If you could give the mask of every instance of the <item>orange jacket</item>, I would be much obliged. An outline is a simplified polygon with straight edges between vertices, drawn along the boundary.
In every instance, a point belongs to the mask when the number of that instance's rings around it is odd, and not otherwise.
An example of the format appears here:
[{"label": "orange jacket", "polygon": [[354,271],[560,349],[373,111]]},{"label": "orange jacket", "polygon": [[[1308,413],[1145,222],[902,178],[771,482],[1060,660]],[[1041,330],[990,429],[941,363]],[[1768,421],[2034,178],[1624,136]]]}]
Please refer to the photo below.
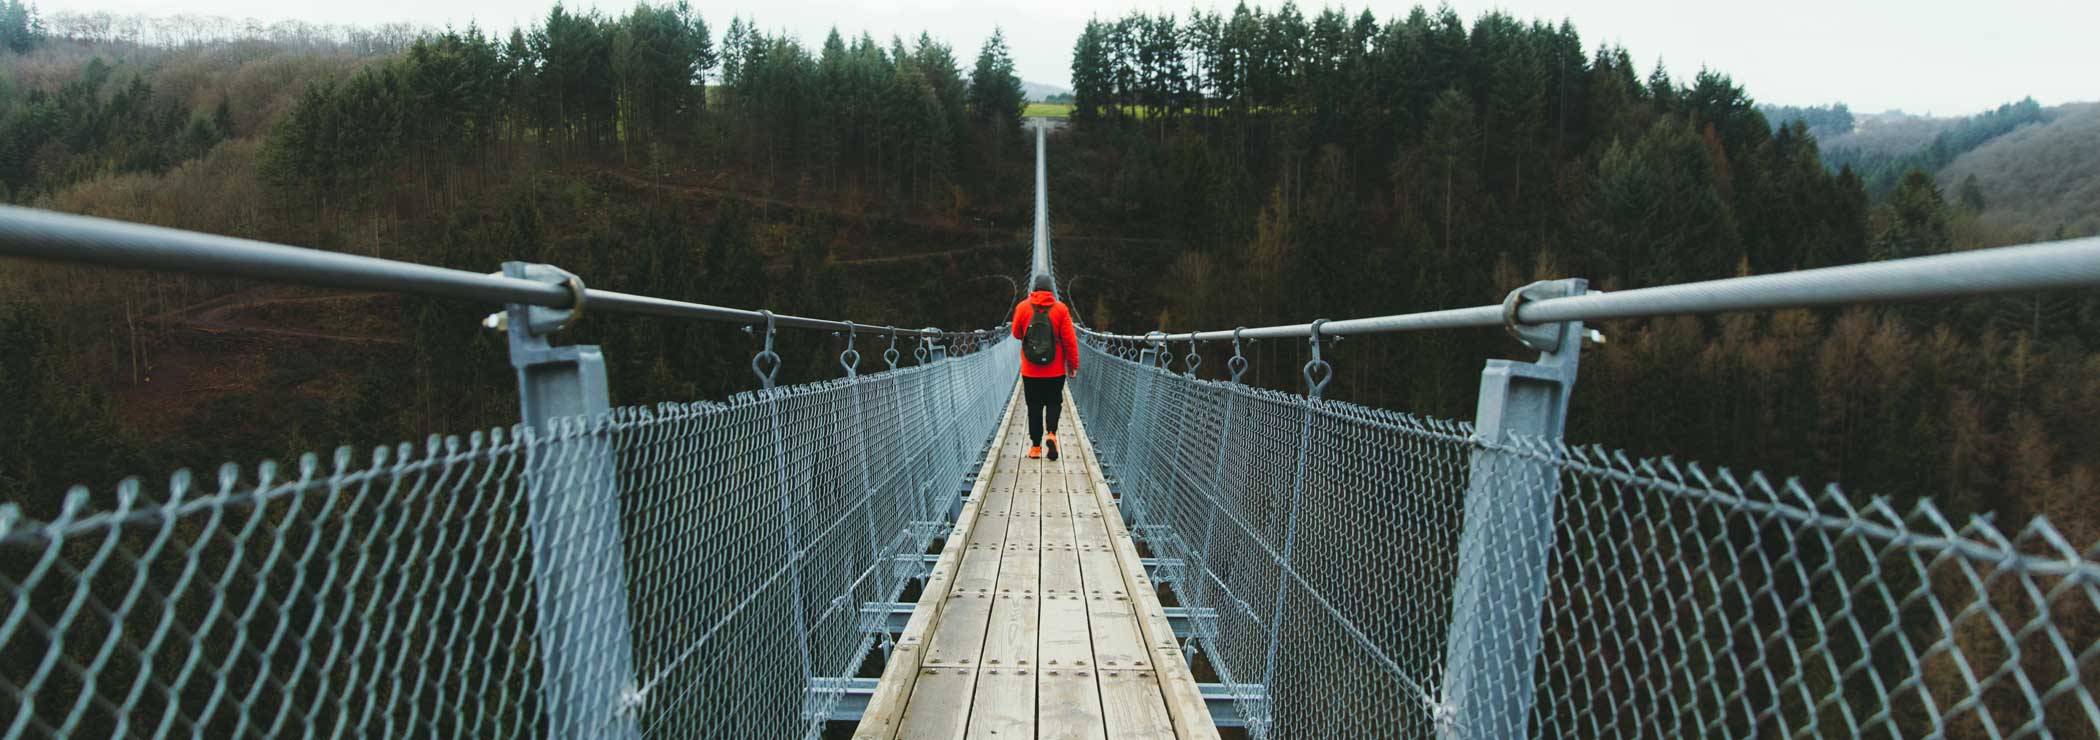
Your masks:
[{"label": "orange jacket", "polygon": [[1015,309],[1011,332],[1015,338],[1023,338],[1034,315],[1034,307],[1041,306],[1058,337],[1056,356],[1049,365],[1036,365],[1023,356],[1021,373],[1023,377],[1040,378],[1059,377],[1076,372],[1079,363],[1076,333],[1068,308],[1048,291],[1035,291]]}]

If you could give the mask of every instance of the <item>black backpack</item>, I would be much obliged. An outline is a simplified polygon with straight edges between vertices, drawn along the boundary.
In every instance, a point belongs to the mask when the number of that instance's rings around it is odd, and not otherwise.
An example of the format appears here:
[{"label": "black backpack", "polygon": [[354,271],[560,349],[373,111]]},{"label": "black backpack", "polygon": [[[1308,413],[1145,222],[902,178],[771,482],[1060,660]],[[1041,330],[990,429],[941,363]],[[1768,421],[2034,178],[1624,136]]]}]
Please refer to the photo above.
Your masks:
[{"label": "black backpack", "polygon": [[1022,356],[1035,365],[1049,365],[1056,360],[1058,341],[1055,330],[1044,308],[1038,304],[1031,307],[1034,313],[1023,336]]}]

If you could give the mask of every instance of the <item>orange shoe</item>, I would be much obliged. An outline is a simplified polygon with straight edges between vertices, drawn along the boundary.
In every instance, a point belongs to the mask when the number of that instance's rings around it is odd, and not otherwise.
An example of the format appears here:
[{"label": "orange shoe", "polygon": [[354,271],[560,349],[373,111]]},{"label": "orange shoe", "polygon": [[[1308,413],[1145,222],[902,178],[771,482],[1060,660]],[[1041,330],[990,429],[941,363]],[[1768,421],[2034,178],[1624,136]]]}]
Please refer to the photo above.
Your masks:
[{"label": "orange shoe", "polygon": [[1031,459],[1040,459],[1043,455],[1043,447],[1039,445],[1030,447],[1028,452],[1027,457]]},{"label": "orange shoe", "polygon": [[1047,433],[1045,442],[1047,447],[1048,458],[1052,460],[1059,460],[1059,448],[1056,433]]}]

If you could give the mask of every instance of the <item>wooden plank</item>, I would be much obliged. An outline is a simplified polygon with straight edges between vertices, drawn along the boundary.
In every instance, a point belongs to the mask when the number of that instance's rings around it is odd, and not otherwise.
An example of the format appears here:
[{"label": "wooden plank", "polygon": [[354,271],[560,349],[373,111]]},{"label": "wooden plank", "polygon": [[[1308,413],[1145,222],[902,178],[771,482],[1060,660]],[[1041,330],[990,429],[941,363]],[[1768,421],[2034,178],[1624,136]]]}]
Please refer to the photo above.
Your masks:
[{"label": "wooden plank", "polygon": [[967,737],[977,740],[1022,740],[1035,736],[1037,704],[1036,670],[1024,668],[1001,668],[986,666],[979,669],[975,694],[971,708]]},{"label": "wooden plank", "polygon": [[978,687],[972,701],[969,737],[984,740],[1007,740],[1032,737],[1035,731],[1037,634],[1039,612],[1040,522],[1035,509],[1041,475],[1040,466],[1024,459],[1017,488],[1012,492],[1006,523],[1007,528],[989,628],[979,663]]},{"label": "wooden plank", "polygon": [[1098,520],[1091,520],[1080,525],[1078,558],[1080,562],[1096,664],[1105,671],[1112,669],[1148,668],[1151,658],[1138,627],[1136,614],[1120,573],[1120,563],[1110,546],[1105,526]]},{"label": "wooden plank", "polygon": [[1044,521],[1045,541],[1040,549],[1042,562],[1040,581],[1041,591],[1045,593],[1067,593],[1076,595],[1082,592],[1082,581],[1078,556],[1078,551],[1070,532],[1070,520],[1053,517]]},{"label": "wooden plank", "polygon": [[985,641],[978,664],[985,669],[1019,670],[1034,668],[1037,658],[1039,601],[1034,593],[999,593],[995,600]]},{"label": "wooden plank", "polygon": [[[943,550],[928,578],[925,593],[900,636],[853,737],[857,740],[893,740],[904,725],[910,698],[918,691],[927,640],[937,622],[963,556],[966,541],[977,519],[978,503],[989,489],[1000,459],[999,454],[988,454],[954,527],[945,542]],[[990,448],[996,452],[1007,445],[1022,405],[1020,389],[1017,382],[1006,409],[1006,420]],[[910,738],[935,736],[913,733],[904,736]]]},{"label": "wooden plank", "polygon": [[[989,669],[1030,668],[1035,661],[1039,592],[1040,555],[1035,545],[1040,536],[1040,521],[1035,516],[1008,516],[1008,541],[1000,562],[989,627],[980,664]],[[1032,475],[1023,477],[1024,488],[1029,485]]]},{"label": "wooden plank", "polygon": [[972,545],[959,551],[964,554],[952,584],[951,593],[974,592],[990,592],[996,585],[1002,550],[995,545]]},{"label": "wooden plank", "polygon": [[[1119,513],[1115,513],[1108,486],[1076,409],[1072,415],[1078,456],[1093,498],[1107,514],[1100,521],[1108,533],[1119,575],[1129,596],[1139,640],[1147,646],[1151,671],[1139,671],[1139,679],[1155,686],[1171,724],[1172,736],[1182,740],[1214,740],[1220,737],[1157,598]],[[1123,719],[1135,723],[1133,732],[1141,733],[1151,726],[1151,718],[1136,716]],[[1113,681],[1104,676],[1103,693],[1106,705]],[[1122,726],[1111,722],[1112,732]]]},{"label": "wooden plank", "polygon": [[1108,740],[1097,679],[1091,670],[1046,667],[1039,672],[1037,737],[1046,740]]},{"label": "wooden plank", "polygon": [[995,587],[1004,549],[1015,488],[1020,485],[1021,476],[1016,470],[1019,466],[1015,458],[1001,459],[992,489],[985,494],[978,522],[970,536],[960,569],[953,586],[955,591],[989,592]]},{"label": "wooden plank", "polygon": [[987,591],[969,591],[950,594],[930,637],[923,655],[924,666],[975,666],[982,653],[992,609],[992,594]]},{"label": "wooden plank", "polygon": [[1176,726],[1169,714],[1154,674],[1149,671],[1104,669],[1100,673],[1100,689],[1105,726],[1109,735],[1120,740],[1171,740],[1176,738]]},{"label": "wooden plank", "polygon": [[1137,617],[1126,597],[1094,593],[1090,588],[1086,601],[1095,662],[1102,670],[1150,668],[1152,657],[1139,630]]},{"label": "wooden plank", "polygon": [[[969,698],[975,689],[976,670],[968,668],[928,666],[918,670],[917,684],[902,715],[901,726],[895,736],[909,740],[934,740],[965,737],[970,713]],[[858,730],[854,738],[875,737]]]},{"label": "wooden plank", "polygon": [[[1039,625],[1039,659],[1044,672],[1039,683],[1046,736],[1091,737],[1085,728],[1072,725],[1090,717],[1097,735],[1100,730],[1099,697],[1091,673],[1082,679],[1077,672],[1093,665],[1092,643],[1065,477],[1061,474],[1047,480],[1042,498],[1044,512],[1041,578],[1041,615]],[[1085,694],[1084,705],[1073,705],[1072,711],[1053,710],[1053,691],[1058,693],[1058,706],[1071,704],[1073,696]],[[1083,692],[1073,686],[1084,683]]]},{"label": "wooden plank", "polygon": [[1070,670],[1091,667],[1093,663],[1093,646],[1086,603],[1084,597],[1071,593],[1046,594],[1042,597],[1038,637],[1038,658],[1044,669]]},{"label": "wooden plank", "polygon": [[[1047,494],[1040,497],[1040,515],[1042,531],[1042,539],[1046,547],[1053,545],[1069,546],[1073,542],[1074,533],[1072,509],[1068,496],[1061,494]],[[1047,566],[1045,572],[1047,577],[1048,571]]]}]

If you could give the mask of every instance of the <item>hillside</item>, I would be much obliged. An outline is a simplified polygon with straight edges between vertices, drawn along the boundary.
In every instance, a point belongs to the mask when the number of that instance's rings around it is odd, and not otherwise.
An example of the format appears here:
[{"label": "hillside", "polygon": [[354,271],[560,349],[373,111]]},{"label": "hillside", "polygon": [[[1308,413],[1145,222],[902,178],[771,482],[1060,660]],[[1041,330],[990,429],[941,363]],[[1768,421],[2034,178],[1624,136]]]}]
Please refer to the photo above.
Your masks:
[{"label": "hillside", "polygon": [[2100,129],[2100,103],[2072,103],[2046,108],[2030,98],[1968,117],[1931,117],[1892,111],[1876,114],[1853,114],[1844,103],[1821,106],[1758,106],[1774,130],[1801,124],[1816,139],[1824,167],[1834,173],[1848,168],[1860,178],[1869,197],[1878,201],[1889,198],[1907,176],[1918,171],[1930,176],[1947,202],[1961,207],[1954,241],[1970,248],[2100,233],[2100,147],[2094,143]]},{"label": "hillside", "polygon": [[1943,191],[1954,194],[1967,178],[1975,177],[1985,202],[1980,217],[1986,226],[2002,230],[2013,241],[2049,238],[2055,235],[2078,236],[2100,234],[2100,103],[2079,103],[2051,108],[2053,119],[2046,123],[2020,128],[1961,156],[1935,176]]},{"label": "hillside", "polygon": [[1819,135],[1819,143],[1824,150],[1850,149],[1873,153],[1891,155],[1905,153],[1928,146],[1934,137],[1962,119],[1953,117],[1931,117],[1910,114],[1897,110],[1874,114],[1857,114],[1855,126],[1849,131],[1827,136]]},{"label": "hillside", "polygon": [[1030,101],[1044,101],[1055,96],[1069,96],[1072,91],[1067,88],[1051,84],[1023,81],[1022,88],[1025,98]]}]

